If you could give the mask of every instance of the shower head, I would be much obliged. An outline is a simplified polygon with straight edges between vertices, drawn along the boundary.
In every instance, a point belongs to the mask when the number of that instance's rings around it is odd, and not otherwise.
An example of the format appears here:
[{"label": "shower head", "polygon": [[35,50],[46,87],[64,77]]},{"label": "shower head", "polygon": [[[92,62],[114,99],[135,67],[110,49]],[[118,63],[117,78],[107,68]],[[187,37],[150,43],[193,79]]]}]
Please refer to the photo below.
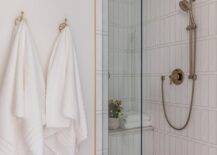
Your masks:
[{"label": "shower head", "polygon": [[190,22],[191,22],[189,26],[188,25],[187,30],[196,29],[196,25],[195,20],[193,15],[192,6],[192,2],[196,1],[194,0],[188,0],[190,1],[186,0],[181,0],[179,3],[180,8],[185,12],[188,12],[190,16]]},{"label": "shower head", "polygon": [[179,3],[180,8],[184,11],[186,12],[190,10],[191,8],[191,4],[186,0],[181,0]]}]

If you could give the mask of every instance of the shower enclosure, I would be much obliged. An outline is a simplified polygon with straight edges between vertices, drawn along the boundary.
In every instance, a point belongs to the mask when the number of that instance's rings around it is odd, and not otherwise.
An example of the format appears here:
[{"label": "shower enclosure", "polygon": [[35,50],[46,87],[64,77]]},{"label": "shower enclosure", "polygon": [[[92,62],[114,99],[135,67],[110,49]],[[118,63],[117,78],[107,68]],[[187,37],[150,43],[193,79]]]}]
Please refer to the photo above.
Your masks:
[{"label": "shower enclosure", "polygon": [[108,32],[108,38],[103,38],[103,65],[105,73],[103,77],[103,106],[104,110],[103,121],[103,146],[104,154],[109,155],[217,155],[217,96],[216,98],[217,87],[217,2],[212,0],[103,0],[103,24],[104,32]]}]

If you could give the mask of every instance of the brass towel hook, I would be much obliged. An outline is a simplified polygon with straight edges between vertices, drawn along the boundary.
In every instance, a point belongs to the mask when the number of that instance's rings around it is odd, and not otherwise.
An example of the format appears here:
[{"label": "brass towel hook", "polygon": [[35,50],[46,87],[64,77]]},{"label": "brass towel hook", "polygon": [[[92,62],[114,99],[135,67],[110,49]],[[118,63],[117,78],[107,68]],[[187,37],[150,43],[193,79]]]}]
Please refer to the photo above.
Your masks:
[{"label": "brass towel hook", "polygon": [[68,26],[66,17],[64,21],[64,22],[59,25],[59,29],[60,33],[66,26]]},{"label": "brass towel hook", "polygon": [[17,23],[22,21],[24,18],[24,12],[22,10],[20,16],[18,16],[15,20],[15,25],[17,25]]}]

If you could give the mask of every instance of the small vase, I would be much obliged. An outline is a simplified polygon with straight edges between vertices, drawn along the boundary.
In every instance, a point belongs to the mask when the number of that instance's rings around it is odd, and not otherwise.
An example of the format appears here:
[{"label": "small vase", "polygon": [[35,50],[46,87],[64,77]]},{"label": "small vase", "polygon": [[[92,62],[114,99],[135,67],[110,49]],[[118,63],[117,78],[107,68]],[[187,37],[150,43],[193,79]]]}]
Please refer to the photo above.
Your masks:
[{"label": "small vase", "polygon": [[109,129],[112,130],[118,129],[120,126],[120,120],[117,118],[109,118],[109,123],[108,121],[109,126]]}]

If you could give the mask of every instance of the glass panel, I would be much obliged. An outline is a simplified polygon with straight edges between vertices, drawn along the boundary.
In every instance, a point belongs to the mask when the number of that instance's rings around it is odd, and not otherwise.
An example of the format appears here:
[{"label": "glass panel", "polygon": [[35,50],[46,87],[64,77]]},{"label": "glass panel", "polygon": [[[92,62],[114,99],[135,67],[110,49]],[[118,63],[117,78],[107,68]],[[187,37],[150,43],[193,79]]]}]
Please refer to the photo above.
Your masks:
[{"label": "glass panel", "polygon": [[103,122],[103,146],[104,154],[115,155],[141,155],[141,142],[142,144],[141,135],[141,108],[142,92],[141,88],[142,84],[141,63],[142,54],[141,47],[141,0],[103,0],[103,32],[109,35],[103,37],[103,107],[104,111]]}]

